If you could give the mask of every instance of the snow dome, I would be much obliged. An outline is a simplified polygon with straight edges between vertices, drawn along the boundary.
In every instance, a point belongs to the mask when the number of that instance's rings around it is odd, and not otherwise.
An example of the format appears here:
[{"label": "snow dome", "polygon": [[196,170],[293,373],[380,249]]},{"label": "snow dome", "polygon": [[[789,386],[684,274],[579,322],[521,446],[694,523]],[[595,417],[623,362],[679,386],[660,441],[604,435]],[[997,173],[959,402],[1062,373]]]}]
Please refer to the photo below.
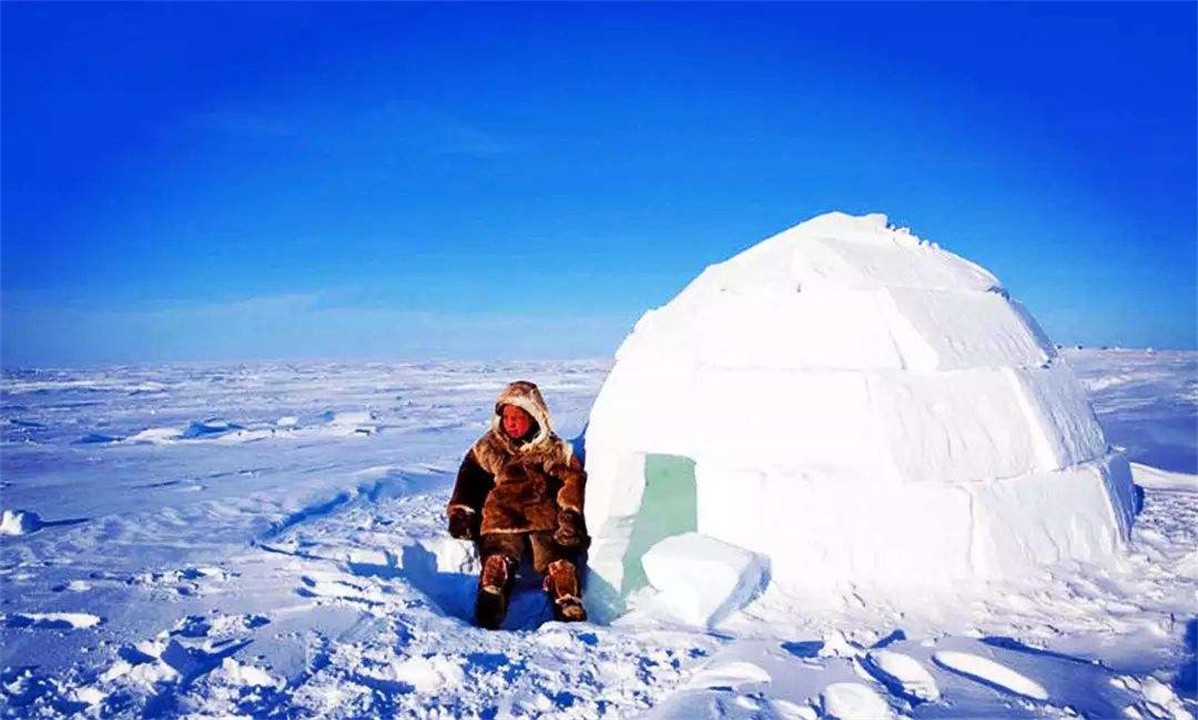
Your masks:
[{"label": "snow dome", "polygon": [[851,216],[831,212],[796,226],[706,270],[669,303],[644,315],[618,350],[613,368],[595,401],[586,434],[587,518],[592,536],[588,595],[626,594],[646,584],[641,558],[664,538],[695,533],[756,553],[768,563],[769,579],[784,591],[805,594],[843,585],[882,589],[926,588],[963,579],[1012,577],[1063,559],[1094,560],[1115,550],[1128,535],[1135,508],[1128,463],[1109,448],[1083,390],[1033,319],[985,269],[890,225],[884,215]]}]

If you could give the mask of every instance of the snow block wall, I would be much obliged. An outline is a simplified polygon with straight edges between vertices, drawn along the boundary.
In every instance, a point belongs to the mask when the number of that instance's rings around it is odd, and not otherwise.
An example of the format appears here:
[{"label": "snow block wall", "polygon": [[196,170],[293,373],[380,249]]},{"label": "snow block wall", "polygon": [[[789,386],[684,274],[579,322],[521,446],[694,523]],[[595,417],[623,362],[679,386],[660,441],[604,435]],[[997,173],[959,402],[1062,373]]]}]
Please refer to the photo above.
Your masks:
[{"label": "snow block wall", "polygon": [[704,272],[667,305],[645,313],[617,352],[614,366],[593,406],[586,438],[588,475],[587,521],[594,538],[589,561],[594,593],[617,597],[635,588],[629,574],[644,552],[633,531],[663,513],[649,458],[663,456],[693,460],[694,496],[681,499],[684,508],[693,506],[697,532],[755,553],[767,560],[773,583],[796,593],[822,592],[839,583],[886,589],[945,586],[958,579],[1011,577],[1063,559],[1094,561],[1115,550],[1128,535],[1134,511],[1128,464],[1110,450],[1082,389],[1033,319],[985,269],[890,225],[883,215],[852,216],[830,212],[785,231]]}]

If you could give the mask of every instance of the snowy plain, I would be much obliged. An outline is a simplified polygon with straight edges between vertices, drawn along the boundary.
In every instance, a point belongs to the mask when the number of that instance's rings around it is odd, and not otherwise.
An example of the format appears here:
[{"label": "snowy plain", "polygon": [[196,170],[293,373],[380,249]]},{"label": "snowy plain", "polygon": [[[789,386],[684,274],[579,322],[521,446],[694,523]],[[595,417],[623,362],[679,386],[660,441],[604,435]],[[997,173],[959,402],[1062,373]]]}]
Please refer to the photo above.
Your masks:
[{"label": "snowy plain", "polygon": [[711,629],[696,629],[656,617],[650,596],[612,624],[555,624],[533,580],[517,596],[505,631],[491,633],[470,626],[469,615],[477,563],[468,545],[448,538],[442,512],[461,454],[486,427],[493,398],[507,381],[523,377],[539,383],[564,437],[579,435],[610,366],[606,361],[503,363],[270,363],[9,371],[0,389],[0,707],[6,716],[503,717],[1065,717],[1186,718],[1198,711],[1198,352],[1075,350],[1063,354],[1088,390],[1110,442],[1127,451],[1144,503],[1127,552],[1106,568],[1067,563],[1018,582],[962,587],[953,597],[927,601],[919,613],[894,610],[886,599],[852,593],[815,609],[767,592]]}]

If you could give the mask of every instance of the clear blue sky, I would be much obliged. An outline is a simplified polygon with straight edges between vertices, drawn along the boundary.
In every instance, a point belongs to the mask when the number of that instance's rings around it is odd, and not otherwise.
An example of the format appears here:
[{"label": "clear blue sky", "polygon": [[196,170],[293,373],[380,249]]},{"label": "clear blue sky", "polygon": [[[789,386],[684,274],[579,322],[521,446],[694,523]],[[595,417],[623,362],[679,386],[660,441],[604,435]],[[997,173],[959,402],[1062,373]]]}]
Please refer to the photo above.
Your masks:
[{"label": "clear blue sky", "polygon": [[1198,346],[1197,4],[479,4],[4,3],[2,10],[2,351],[5,365],[250,358],[580,357],[609,355],[642,311],[665,302],[701,269],[805,218],[829,210],[878,211],[994,271],[1060,343]]}]

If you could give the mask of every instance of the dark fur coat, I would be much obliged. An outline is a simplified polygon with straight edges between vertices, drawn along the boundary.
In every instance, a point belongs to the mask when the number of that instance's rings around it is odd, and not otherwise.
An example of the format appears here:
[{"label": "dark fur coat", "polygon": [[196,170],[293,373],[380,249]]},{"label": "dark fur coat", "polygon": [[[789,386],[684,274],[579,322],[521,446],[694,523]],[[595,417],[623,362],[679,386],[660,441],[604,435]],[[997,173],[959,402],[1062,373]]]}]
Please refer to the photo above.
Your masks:
[{"label": "dark fur coat", "polygon": [[[536,385],[526,381],[517,381],[507,386],[496,402],[490,429],[472,446],[462,462],[448,509],[465,508],[478,518],[477,531],[481,533],[519,533],[556,530],[558,511],[571,509],[582,516],[586,475],[570,444],[554,434],[548,409]],[[500,418],[503,406],[511,404],[525,410],[535,421],[532,437],[524,441],[514,441],[502,430]]]}]

